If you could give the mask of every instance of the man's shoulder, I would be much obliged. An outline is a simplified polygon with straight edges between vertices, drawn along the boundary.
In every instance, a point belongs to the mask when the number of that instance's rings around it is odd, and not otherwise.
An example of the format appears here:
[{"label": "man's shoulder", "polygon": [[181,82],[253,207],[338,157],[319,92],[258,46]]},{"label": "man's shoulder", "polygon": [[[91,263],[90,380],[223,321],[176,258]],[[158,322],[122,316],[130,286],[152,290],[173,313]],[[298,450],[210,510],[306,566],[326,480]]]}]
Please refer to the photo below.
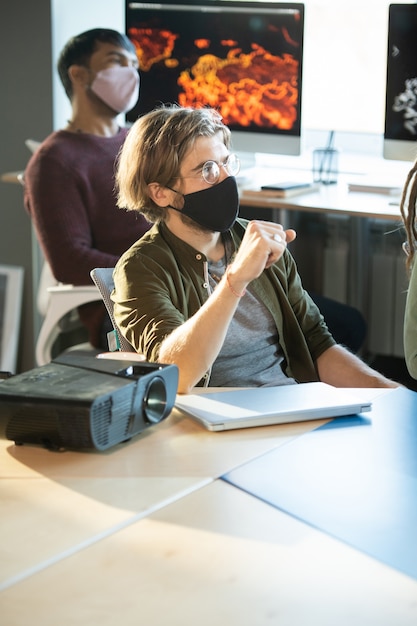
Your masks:
[{"label": "man's shoulder", "polygon": [[102,150],[103,143],[120,147],[124,141],[129,130],[121,127],[116,135],[109,137],[104,137],[87,133],[76,133],[65,130],[57,130],[48,135],[40,144],[35,154],[44,155],[72,152],[85,152],[85,150]]},{"label": "man's shoulder", "polygon": [[156,265],[170,267],[177,265],[180,258],[184,263],[189,259],[195,259],[195,250],[188,244],[177,237],[166,228],[163,223],[152,224],[150,229],[137,240],[128,250],[123,253],[118,263],[119,266],[134,268],[143,267],[153,268]]},{"label": "man's shoulder", "polygon": [[78,149],[81,150],[82,146],[79,141],[74,141],[73,137],[75,133],[71,133],[63,131],[54,131],[42,141],[32,156],[30,161],[37,161],[50,158],[59,160],[61,155],[69,155]]},{"label": "man's shoulder", "polygon": [[74,133],[63,130],[59,130],[52,133],[43,141],[29,160],[27,169],[29,177],[32,170],[37,171],[46,167],[48,171],[52,168],[56,171],[61,171],[61,169],[88,172],[91,168],[95,169],[99,168],[112,167],[115,159],[124,141],[126,133],[122,128],[118,134],[110,138],[80,133]]}]

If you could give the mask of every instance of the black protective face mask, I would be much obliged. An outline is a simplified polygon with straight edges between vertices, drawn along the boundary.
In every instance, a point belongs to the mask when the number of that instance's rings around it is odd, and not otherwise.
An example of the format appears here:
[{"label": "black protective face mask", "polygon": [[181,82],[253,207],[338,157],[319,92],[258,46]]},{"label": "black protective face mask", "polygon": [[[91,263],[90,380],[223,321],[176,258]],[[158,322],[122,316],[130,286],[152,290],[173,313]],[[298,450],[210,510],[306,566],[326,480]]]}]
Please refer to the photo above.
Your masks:
[{"label": "black protective face mask", "polygon": [[[214,232],[224,232],[230,229],[233,225],[237,217],[239,209],[239,197],[237,185],[235,177],[229,176],[220,183],[216,184],[209,188],[196,192],[183,195],[184,201],[182,209],[167,205],[171,208],[192,219],[201,226]],[[176,193],[180,193],[173,189]]]}]

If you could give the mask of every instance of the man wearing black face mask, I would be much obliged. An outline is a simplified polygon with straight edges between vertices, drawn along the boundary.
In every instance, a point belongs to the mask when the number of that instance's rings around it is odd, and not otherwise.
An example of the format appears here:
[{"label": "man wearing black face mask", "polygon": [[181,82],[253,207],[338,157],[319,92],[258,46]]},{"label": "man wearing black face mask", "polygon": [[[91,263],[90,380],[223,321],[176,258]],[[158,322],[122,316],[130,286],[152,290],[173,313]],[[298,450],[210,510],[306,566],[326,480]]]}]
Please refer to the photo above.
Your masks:
[{"label": "man wearing black face mask", "polygon": [[114,272],[115,290],[112,296],[117,324],[129,342],[150,361],[176,364],[179,368],[179,393],[187,393],[194,385],[227,386],[269,386],[321,380],[336,386],[360,387],[397,386],[335,342],[314,302],[303,289],[294,261],[286,246],[295,238],[295,232],[272,222],[240,220],[238,216],[239,199],[235,177],[239,170],[238,158],[230,152],[230,132],[214,110],[171,107],[158,109],[138,119],[131,129],[120,155],[116,177],[119,206],[141,212],[156,225],[121,257]]}]

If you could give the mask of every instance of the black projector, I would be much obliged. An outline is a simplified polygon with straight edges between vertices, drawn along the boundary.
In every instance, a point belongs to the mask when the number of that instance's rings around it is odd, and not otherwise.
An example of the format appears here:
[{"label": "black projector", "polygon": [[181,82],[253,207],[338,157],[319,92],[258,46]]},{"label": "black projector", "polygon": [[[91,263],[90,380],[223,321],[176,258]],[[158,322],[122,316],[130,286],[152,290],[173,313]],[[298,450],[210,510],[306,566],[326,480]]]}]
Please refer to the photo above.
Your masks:
[{"label": "black projector", "polygon": [[69,352],[48,364],[17,375],[0,382],[0,417],[5,426],[5,436],[17,444],[37,444],[53,450],[66,449],[94,448],[102,451],[127,440],[167,417],[174,406],[178,383],[178,368],[174,365],[167,365],[130,360],[103,359],[73,354]]}]

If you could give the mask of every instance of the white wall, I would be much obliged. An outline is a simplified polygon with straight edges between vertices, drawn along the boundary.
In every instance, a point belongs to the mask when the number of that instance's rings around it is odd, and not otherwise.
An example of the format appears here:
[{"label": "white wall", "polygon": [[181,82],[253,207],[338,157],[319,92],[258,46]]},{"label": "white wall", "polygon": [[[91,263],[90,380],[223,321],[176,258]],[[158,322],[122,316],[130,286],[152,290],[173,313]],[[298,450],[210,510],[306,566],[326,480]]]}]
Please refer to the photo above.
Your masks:
[{"label": "white wall", "polygon": [[124,33],[125,27],[125,13],[123,0],[51,0],[52,24],[53,100],[53,115],[54,129],[63,128],[71,114],[70,104],[60,81],[56,68],[56,64],[61,50],[67,41],[73,36],[93,28],[111,28]]}]

